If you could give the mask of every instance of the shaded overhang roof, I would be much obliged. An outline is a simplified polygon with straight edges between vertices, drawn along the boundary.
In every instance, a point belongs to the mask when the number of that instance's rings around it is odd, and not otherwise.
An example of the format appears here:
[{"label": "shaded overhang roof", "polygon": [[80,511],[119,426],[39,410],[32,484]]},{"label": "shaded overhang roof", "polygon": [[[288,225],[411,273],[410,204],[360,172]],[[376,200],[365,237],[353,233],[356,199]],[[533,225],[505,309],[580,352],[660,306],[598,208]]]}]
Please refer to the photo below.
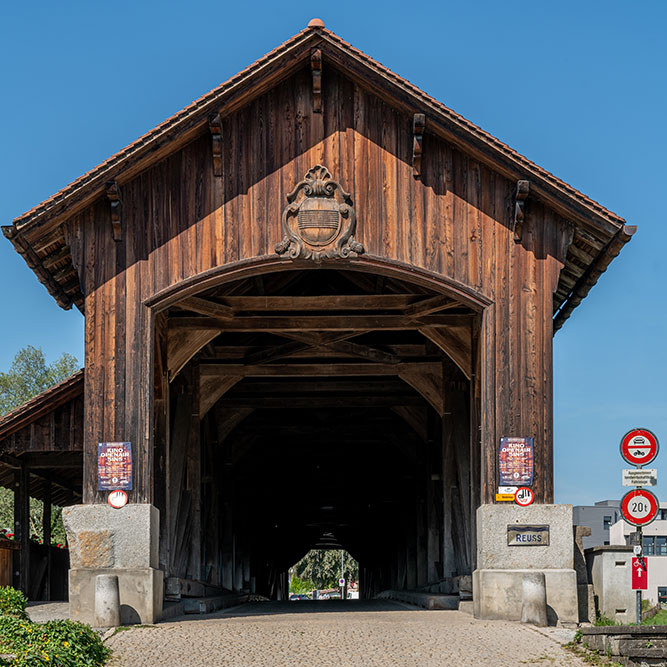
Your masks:
[{"label": "shaded overhang roof", "polygon": [[83,312],[83,295],[61,227],[68,218],[106,196],[106,183],[114,180],[121,186],[149,167],[209,130],[207,121],[212,114],[228,115],[288,77],[309,62],[311,49],[316,46],[321,50],[324,62],[336,68],[395,108],[410,114],[425,113],[426,131],[442,138],[509,179],[530,180],[530,195],[540,200],[571,222],[576,230],[573,245],[554,299],[555,328],[559,327],[584,297],[636,229],[624,224],[624,220],[428,95],[325,28],[315,20],[309,26],[245,69],[177,113],[49,198],[15,219],[12,225],[3,227],[3,232],[60,305],[65,309],[75,305]]},{"label": "shaded overhang roof", "polygon": [[[41,500],[50,499],[55,505],[65,505],[80,500],[82,483],[82,451],[63,450],[56,436],[49,448],[38,451],[26,451],[25,446],[18,445],[13,436],[29,433],[32,440],[32,429],[40,420],[71,401],[83,396],[84,388],[84,370],[81,369],[61,382],[47,389],[0,418],[0,486],[15,489],[16,473],[24,466],[29,470],[29,496]],[[71,427],[83,429],[83,424],[79,423]],[[52,427],[52,436],[56,435]]]}]

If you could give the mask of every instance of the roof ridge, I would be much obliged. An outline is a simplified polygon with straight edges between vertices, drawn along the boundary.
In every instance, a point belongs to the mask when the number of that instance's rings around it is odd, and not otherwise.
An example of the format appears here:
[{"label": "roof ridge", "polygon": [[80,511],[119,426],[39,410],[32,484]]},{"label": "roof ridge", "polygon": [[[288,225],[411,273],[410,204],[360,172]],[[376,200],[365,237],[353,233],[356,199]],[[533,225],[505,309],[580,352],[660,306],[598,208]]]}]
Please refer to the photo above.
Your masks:
[{"label": "roof ridge", "polygon": [[35,218],[61,202],[86,182],[101,175],[105,170],[123,161],[149,141],[154,140],[181,120],[190,116],[267,62],[314,34],[322,37],[358,58],[368,66],[375,69],[419,99],[447,117],[449,121],[491,146],[526,169],[536,174],[578,201],[616,224],[625,222],[625,220],[550,172],[536,164],[508,145],[457,113],[410,82],[326,28],[309,26],[294,35],[228,79],[163,121],[131,143],[79,177],[42,202],[13,220],[14,227],[18,230]]}]

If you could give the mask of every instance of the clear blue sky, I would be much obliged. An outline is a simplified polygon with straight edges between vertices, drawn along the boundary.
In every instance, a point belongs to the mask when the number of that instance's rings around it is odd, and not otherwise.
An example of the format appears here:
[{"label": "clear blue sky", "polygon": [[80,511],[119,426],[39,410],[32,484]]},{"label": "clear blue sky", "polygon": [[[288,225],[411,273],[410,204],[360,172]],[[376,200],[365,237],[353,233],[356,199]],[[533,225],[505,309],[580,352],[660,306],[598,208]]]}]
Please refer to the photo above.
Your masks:
[{"label": "clear blue sky", "polygon": [[[664,1],[456,2],[267,2],[239,3],[202,1],[29,2],[0,4],[0,126],[3,132],[0,159],[0,223],[6,224],[304,27],[312,16],[320,16],[330,29],[550,171],[639,227],[637,234],[555,338],[555,437],[557,502],[587,503],[621,495],[618,443],[624,432],[636,424],[652,428],[662,438],[664,451],[658,459],[659,474],[666,475],[667,449],[667,223],[665,219],[667,132],[667,5]],[[83,319],[76,311],[62,312],[8,242],[0,238],[0,370],[6,370],[17,350],[28,344],[42,347],[50,361],[66,350],[83,360]]]}]

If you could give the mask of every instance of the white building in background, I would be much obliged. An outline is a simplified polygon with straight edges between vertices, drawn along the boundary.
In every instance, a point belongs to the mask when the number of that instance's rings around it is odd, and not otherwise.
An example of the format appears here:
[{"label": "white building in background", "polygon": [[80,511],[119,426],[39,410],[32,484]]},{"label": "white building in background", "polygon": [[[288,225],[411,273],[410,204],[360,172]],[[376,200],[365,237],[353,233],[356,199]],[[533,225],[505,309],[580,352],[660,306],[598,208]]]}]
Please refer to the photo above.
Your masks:
[{"label": "white building in background", "polygon": [[[667,503],[660,503],[660,511],[658,519],[643,528],[643,553],[648,559],[648,590],[644,592],[644,597],[654,604],[661,602],[667,603]],[[635,532],[635,528],[624,521],[620,519],[609,528],[609,544],[623,545],[628,544],[630,534]]]}]

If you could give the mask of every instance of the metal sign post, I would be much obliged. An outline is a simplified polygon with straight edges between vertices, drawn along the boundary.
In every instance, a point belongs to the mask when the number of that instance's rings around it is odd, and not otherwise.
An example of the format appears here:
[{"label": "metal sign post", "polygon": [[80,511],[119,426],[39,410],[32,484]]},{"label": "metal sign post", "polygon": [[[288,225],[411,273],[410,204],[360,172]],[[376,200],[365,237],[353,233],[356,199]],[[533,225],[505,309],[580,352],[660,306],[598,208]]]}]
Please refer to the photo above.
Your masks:
[{"label": "metal sign post", "polygon": [[635,470],[623,470],[623,486],[635,486],[634,490],[630,491],[623,496],[620,509],[625,521],[636,528],[638,542],[633,549],[635,556],[632,560],[632,586],[636,591],[636,623],[641,626],[642,616],[642,590],[648,589],[648,563],[643,554],[643,526],[648,525],[659,515],[659,501],[653,493],[641,487],[656,484],[657,470],[642,469],[655,459],[659,451],[659,443],[654,433],[647,429],[637,428],[625,433],[620,444],[620,453],[623,460],[632,465],[636,466]]}]

